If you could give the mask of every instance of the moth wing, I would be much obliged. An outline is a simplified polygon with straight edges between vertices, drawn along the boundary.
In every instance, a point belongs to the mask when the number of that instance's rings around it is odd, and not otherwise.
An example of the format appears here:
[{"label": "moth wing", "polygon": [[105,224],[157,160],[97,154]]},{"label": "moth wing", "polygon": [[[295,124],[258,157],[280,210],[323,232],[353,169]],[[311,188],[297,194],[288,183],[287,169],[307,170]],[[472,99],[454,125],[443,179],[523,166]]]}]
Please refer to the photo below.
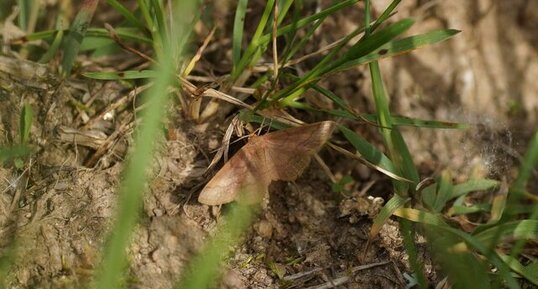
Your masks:
[{"label": "moth wing", "polygon": [[260,173],[266,170],[262,167],[264,163],[256,160],[256,156],[251,154],[251,147],[248,143],[226,163],[205,186],[198,197],[198,202],[209,205],[218,205],[232,202],[238,198],[247,203],[253,203],[257,201],[265,195],[270,181]]},{"label": "moth wing", "polygon": [[270,174],[272,180],[278,180],[291,181],[297,179],[308,165],[312,156],[319,151],[324,144],[331,136],[335,128],[335,123],[330,121],[321,122],[283,130],[260,137],[264,139],[266,165]]}]

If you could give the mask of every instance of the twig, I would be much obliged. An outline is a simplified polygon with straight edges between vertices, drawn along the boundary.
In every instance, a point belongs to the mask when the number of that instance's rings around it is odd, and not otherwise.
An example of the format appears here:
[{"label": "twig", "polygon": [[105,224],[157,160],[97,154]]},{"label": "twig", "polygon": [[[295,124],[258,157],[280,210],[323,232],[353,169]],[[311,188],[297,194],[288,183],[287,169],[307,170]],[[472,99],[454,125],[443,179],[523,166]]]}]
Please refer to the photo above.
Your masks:
[{"label": "twig", "polygon": [[372,264],[357,266],[352,268],[350,274],[346,276],[340,277],[329,281],[323,284],[322,284],[316,286],[308,287],[305,289],[324,289],[333,288],[337,286],[341,285],[349,281],[350,277],[349,275],[350,275],[359,271],[366,270],[375,267],[381,266],[390,263],[390,261],[386,261],[384,262],[372,263]]}]

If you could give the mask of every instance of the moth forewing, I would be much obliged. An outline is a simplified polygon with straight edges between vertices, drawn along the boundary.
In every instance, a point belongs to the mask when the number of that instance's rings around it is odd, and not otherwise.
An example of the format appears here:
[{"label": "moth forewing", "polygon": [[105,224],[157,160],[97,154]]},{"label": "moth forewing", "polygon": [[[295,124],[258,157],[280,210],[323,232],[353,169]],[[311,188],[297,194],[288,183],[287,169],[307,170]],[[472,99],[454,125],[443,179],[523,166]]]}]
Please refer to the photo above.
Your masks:
[{"label": "moth forewing", "polygon": [[287,129],[252,138],[237,154],[233,156],[209,182],[202,191],[198,199],[202,203],[210,205],[219,205],[239,199],[246,202],[251,203],[260,201],[267,192],[268,188],[272,180],[280,180],[291,181],[300,176],[309,163],[311,158],[323,145],[330,137],[335,127],[335,123],[330,121],[316,123]]}]

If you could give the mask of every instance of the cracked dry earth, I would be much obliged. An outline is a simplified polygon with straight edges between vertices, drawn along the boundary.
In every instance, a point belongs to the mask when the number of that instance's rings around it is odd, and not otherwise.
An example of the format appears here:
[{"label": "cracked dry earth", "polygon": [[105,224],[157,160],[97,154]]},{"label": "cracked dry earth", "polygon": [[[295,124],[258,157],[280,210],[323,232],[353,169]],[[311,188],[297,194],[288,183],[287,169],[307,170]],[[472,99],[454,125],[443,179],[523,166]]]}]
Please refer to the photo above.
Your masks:
[{"label": "cracked dry earth", "polygon": [[[10,275],[10,288],[80,288],[89,280],[100,257],[104,234],[111,225],[124,158],[129,149],[134,125],[131,104],[143,88],[132,90],[114,82],[102,82],[85,79],[61,81],[52,68],[0,55],[0,144],[16,143],[22,104],[29,103],[35,111],[31,134],[35,152],[22,168],[0,167],[2,184],[0,198],[0,249],[16,239],[18,260]],[[406,129],[404,133],[423,177],[434,175],[444,168],[454,169],[456,180],[464,180],[470,175],[511,177],[518,158],[538,120],[538,85],[533,76],[538,75],[537,40],[534,28],[538,22],[536,1],[517,0],[513,1],[418,1],[403,1],[396,18],[412,16],[419,19],[410,34],[441,28],[455,28],[464,31],[449,42],[381,62],[394,112],[421,118],[478,123],[475,129],[466,132],[417,129]],[[390,182],[384,177],[329,150],[322,150],[320,155],[338,175],[354,176],[353,199],[331,193],[328,178],[314,162],[296,182],[276,182],[271,185],[268,199],[241,244],[236,245],[226,268],[219,288],[349,288],[405,288],[409,271],[396,221],[390,221],[366,251],[366,243],[371,217],[390,191]],[[130,260],[129,275],[125,281],[129,288],[171,288],[190,258],[213,233],[218,221],[218,212],[195,201],[206,179],[204,173],[210,157],[207,153],[219,147],[223,129],[215,122],[196,124],[182,118],[180,113],[170,106],[167,137],[158,141],[159,154],[154,159],[146,192],[142,217],[128,251]],[[362,111],[372,111],[368,74],[362,67],[329,78],[322,83]],[[353,29],[357,18],[341,15],[327,20],[323,27],[334,37]],[[435,285],[439,281],[422,239],[417,239],[421,258],[425,261],[429,280]],[[102,102],[102,107],[114,107],[112,111],[89,112],[73,104],[74,100],[87,104]],[[355,125],[355,129],[373,142],[379,141],[374,128]],[[233,9],[220,9],[220,21],[230,21]],[[387,1],[373,1],[379,12]],[[324,42],[323,35],[316,35],[314,41]],[[223,59],[217,50],[213,57]]]}]

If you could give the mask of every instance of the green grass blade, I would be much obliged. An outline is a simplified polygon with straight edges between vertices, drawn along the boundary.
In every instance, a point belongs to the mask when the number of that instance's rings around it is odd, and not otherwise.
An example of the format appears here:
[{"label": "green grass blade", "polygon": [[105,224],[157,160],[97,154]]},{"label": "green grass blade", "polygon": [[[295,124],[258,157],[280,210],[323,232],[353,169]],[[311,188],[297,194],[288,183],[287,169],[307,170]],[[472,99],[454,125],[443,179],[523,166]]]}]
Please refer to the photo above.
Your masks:
[{"label": "green grass blade", "polygon": [[160,76],[148,93],[148,99],[151,99],[144,112],[143,122],[140,126],[140,130],[135,140],[136,145],[126,168],[124,182],[119,192],[120,196],[117,220],[107,243],[101,271],[97,278],[95,288],[102,288],[106,289],[118,288],[119,283],[119,279],[123,276],[122,272],[127,263],[125,253],[125,249],[128,244],[137,221],[138,215],[142,200],[142,190],[146,181],[145,170],[150,164],[151,156],[156,142],[146,140],[153,140],[157,139],[162,112],[166,101],[167,92],[166,89],[168,85],[172,80],[173,70],[171,58],[163,59],[163,63],[169,63],[161,67]]},{"label": "green grass blade", "polygon": [[155,28],[154,21],[152,14],[150,12],[150,8],[148,5],[148,1],[144,0],[137,0],[138,6],[144,18],[144,20],[146,24],[145,26],[149,29],[152,35],[156,32]]},{"label": "green grass blade", "polygon": [[448,226],[444,220],[438,215],[426,211],[410,208],[397,208],[392,214],[399,217],[413,222],[418,223],[436,226]]},{"label": "green grass blade", "polygon": [[[534,169],[538,166],[538,130],[532,138],[527,151],[523,159],[523,162],[520,167],[518,175],[516,179],[510,188],[507,203],[507,207],[504,212],[509,214],[503,214],[503,219],[509,219],[513,214],[517,214],[517,208],[523,197],[526,191],[526,188],[529,180],[533,174]],[[518,240],[512,249],[511,256],[514,258],[519,255],[526,241],[522,239],[523,240]],[[529,219],[535,220],[538,219],[538,206],[534,205],[531,213]]]},{"label": "green grass blade", "polygon": [[416,167],[413,161],[412,156],[398,127],[396,126],[391,132],[391,136],[393,140],[396,149],[399,153],[402,159],[402,164],[401,169],[403,172],[404,177],[412,181],[414,186],[418,184],[420,180],[418,172]]},{"label": "green grass blade", "polygon": [[459,251],[449,250],[460,240],[455,236],[433,226],[423,226],[425,229],[426,236],[432,249],[431,252],[436,262],[447,275],[452,289],[464,289],[471,288],[482,289],[493,288],[490,280],[488,264],[471,252],[467,251]]},{"label": "green grass blade", "polygon": [[452,178],[451,174],[448,170],[444,170],[440,176],[435,194],[435,198],[431,204],[431,208],[434,212],[438,213],[442,211],[446,205],[446,204],[452,195],[453,186],[452,183]]},{"label": "green grass blade", "polygon": [[[122,184],[119,191],[118,214],[108,237],[102,262],[93,284],[95,288],[103,289],[118,288],[120,279],[124,276],[123,271],[127,265],[126,250],[138,219],[139,210],[142,204],[142,196],[146,178],[146,172],[150,164],[155,145],[159,135],[162,118],[168,98],[168,88],[174,79],[176,64],[172,56],[178,53],[167,47],[159,60],[161,64],[158,68],[159,77],[155,79],[154,85],[150,88],[147,95],[149,100],[142,114],[142,122],[135,136],[135,145],[127,163]],[[197,9],[195,1],[181,1],[181,10],[174,10],[174,21],[185,21],[195,15]],[[175,35],[180,38],[184,35]]]},{"label": "green grass blade", "polygon": [[[369,37],[358,42],[349,49],[342,58],[335,60],[334,59],[335,52],[342,46],[337,47],[310,71],[292,85],[277,93],[274,97],[276,100],[284,98],[280,101],[282,105],[286,106],[295,101],[295,99],[306,90],[306,86],[316,82],[321,76],[337,68],[342,64],[354,57],[359,57],[367,54],[388,42],[409,28],[413,23],[413,21],[409,19],[404,19],[387,27],[380,31],[373,34]],[[342,41],[342,45],[346,43],[346,41]]]},{"label": "green grass blade", "polygon": [[269,19],[274,5],[275,0],[268,0],[265,4],[265,8],[261,17],[258,23],[256,30],[253,35],[245,52],[241,58],[237,63],[235,71],[232,75],[232,79],[236,79],[243,73],[244,69],[256,61],[258,57],[255,55],[260,55],[261,52],[265,50],[268,42],[264,43],[260,42],[260,38],[267,25]]},{"label": "green grass blade", "polygon": [[83,73],[83,76],[94,79],[105,80],[118,80],[123,79],[121,80],[134,79],[141,79],[156,78],[161,75],[159,71],[153,70],[129,70],[131,71],[115,72],[87,72]]},{"label": "green grass blade", "polygon": [[[463,123],[458,123],[442,121],[434,120],[427,120],[408,117],[402,116],[396,116],[392,115],[391,120],[392,124],[396,126],[408,126],[424,128],[449,129],[466,129],[470,127],[470,125]],[[377,122],[377,118],[378,118],[376,114],[364,114],[360,116],[372,122]]]},{"label": "green grass blade", "polygon": [[143,22],[138,19],[131,11],[122,4],[116,0],[106,0],[108,4],[114,8],[117,11],[126,19],[128,23],[135,27],[141,32],[145,34],[147,31],[146,27],[145,27]]},{"label": "green grass blade", "polygon": [[467,194],[471,192],[489,190],[499,186],[500,182],[496,180],[488,179],[471,179],[466,182],[454,186],[450,200]]},{"label": "green grass blade", "polygon": [[[481,254],[492,264],[496,267],[504,283],[503,284],[509,288],[518,289],[520,288],[517,282],[511,274],[508,267],[495,251],[482,243],[479,239],[464,232],[459,229],[452,228],[447,225],[437,225],[433,222],[421,222],[424,224],[436,227],[432,229],[439,229],[449,233],[465,242],[465,248],[469,245]],[[469,271],[474,269],[466,266],[470,266],[469,265],[462,263],[456,265],[465,268]],[[420,220],[427,220],[430,218],[420,218],[406,218],[411,221]],[[458,270],[458,268],[446,267],[442,270]],[[457,244],[448,249],[452,250],[461,246]],[[439,238],[440,234],[436,234],[436,238]],[[453,253],[458,253],[458,251],[450,251]],[[411,210],[406,208],[401,210]],[[468,287],[460,287],[464,289]],[[413,215],[412,213],[407,215]],[[480,281],[484,283],[484,280]]]},{"label": "green grass blade", "polygon": [[233,70],[235,70],[238,64],[241,57],[241,51],[243,38],[244,26],[245,17],[248,3],[248,0],[239,0],[237,6],[235,14],[234,21],[232,40],[232,56]]},{"label": "green grass blade", "polygon": [[[332,92],[316,84],[310,86],[316,91],[328,98],[340,108],[345,111],[330,110],[324,112],[330,113],[334,115],[361,121],[359,120],[367,120],[374,123],[377,123],[377,114],[363,114],[357,115],[343,99]],[[393,125],[398,126],[408,126],[424,128],[449,129],[466,129],[470,127],[468,124],[462,123],[458,123],[434,120],[427,120],[401,116],[397,116],[391,115]]]},{"label": "green grass blade", "polygon": [[181,289],[200,289],[213,288],[216,280],[221,273],[223,261],[227,258],[230,252],[230,247],[238,243],[242,234],[248,227],[251,223],[254,212],[252,208],[244,205],[234,204],[225,218],[225,222],[222,222],[216,233],[206,245],[204,249],[191,261],[185,274],[174,288]]},{"label": "green grass blade", "polygon": [[[380,16],[376,19],[375,23],[371,26],[369,30],[372,32],[374,31],[389,18],[392,14],[394,10],[399,4],[402,0],[393,0],[387,7]],[[365,22],[368,23],[370,22]]]},{"label": "green grass blade", "polygon": [[27,144],[28,142],[29,137],[32,124],[33,120],[33,111],[31,105],[27,104],[25,104],[22,110],[20,117],[20,123],[19,127],[20,131],[19,130],[20,138],[20,143],[23,145]]},{"label": "green grass blade", "polygon": [[[247,66],[253,64],[260,57],[258,57],[266,48],[272,37],[272,33],[267,33],[253,38],[243,54],[231,79],[237,79]],[[281,36],[288,33],[292,32],[318,20],[326,17],[329,15],[333,14],[337,11],[355,4],[359,0],[346,0],[334,4],[328,8],[314,15],[306,17],[292,24],[287,25],[278,29],[277,32],[277,36]],[[260,25],[264,19],[265,19],[265,25],[268,20],[262,17],[260,21]],[[267,18],[270,15],[271,9],[268,10]],[[272,2],[266,4],[273,6]],[[263,29],[259,30],[263,32]],[[280,17],[282,17],[282,13]]]},{"label": "green grass blade", "polygon": [[[140,35],[135,29],[131,28],[119,27],[115,31],[120,39],[125,40],[139,42],[148,44],[152,44],[154,42],[150,39]],[[106,29],[98,28],[90,28],[87,32],[87,36],[101,37],[110,38],[110,34]]]},{"label": "green grass blade", "polygon": [[469,206],[455,205],[451,206],[449,213],[450,216],[463,215],[467,214],[480,213],[480,212],[484,213],[489,212],[491,208],[491,204],[474,204],[476,205]]},{"label": "green grass blade", "polygon": [[[484,255],[488,261],[496,267],[501,277],[504,282],[504,286],[514,289],[520,289],[518,283],[511,274],[509,269],[502,259],[500,258],[498,254],[489,247],[485,245],[474,237],[458,229],[443,226],[439,228],[452,234],[456,236],[462,240],[468,245],[476,249],[480,254]],[[460,266],[464,266],[464,264],[460,264]]]},{"label": "green grass blade", "polygon": [[523,266],[517,259],[507,255],[501,254],[499,254],[500,258],[515,272],[519,274],[532,283],[538,286],[538,262],[533,262],[534,266]]},{"label": "green grass blade", "polygon": [[399,230],[402,236],[403,240],[403,246],[406,252],[409,257],[409,261],[411,269],[414,273],[418,288],[424,289],[428,288],[427,285],[427,279],[425,275],[425,269],[423,263],[419,259],[417,246],[415,242],[415,236],[416,234],[415,225],[411,222],[402,218],[399,222],[400,227]]},{"label": "green grass blade", "polygon": [[[313,35],[316,31],[321,25],[322,24],[325,17],[322,18],[314,22],[311,27],[307,30],[303,37],[302,36],[297,44],[292,43],[291,44],[286,46],[286,50],[283,54],[281,62],[283,63],[287,63],[296,53],[305,47],[309,40],[313,39]],[[294,37],[298,30],[296,28],[294,31],[293,29]],[[297,23],[298,21],[294,22]]]},{"label": "green grass blade", "polygon": [[137,0],[138,6],[144,18],[147,27],[151,34],[152,43],[155,53],[159,59],[163,59],[163,39],[161,36],[162,31],[162,27],[159,27],[158,22],[155,18],[152,8],[154,7],[156,1]]},{"label": "green grass blade", "polygon": [[81,5],[80,11],[77,14],[72,24],[64,46],[63,47],[64,54],[62,62],[62,75],[65,77],[69,76],[76,57],[78,53],[80,45],[84,37],[88,27],[89,26],[98,3],[98,0],[84,0]]},{"label": "green grass blade", "polygon": [[163,6],[163,1],[151,1],[152,8],[153,14],[155,17],[155,25],[157,25],[158,33],[160,41],[160,45],[163,47],[169,47],[170,43],[169,35],[170,36],[168,27],[165,22],[165,14]]},{"label": "green grass blade", "polygon": [[283,21],[287,15],[288,12],[291,6],[296,3],[296,1],[286,0],[280,0],[276,3],[278,3],[279,13],[277,20],[277,24],[280,25]]},{"label": "green grass blade", "polygon": [[388,218],[392,216],[395,211],[405,205],[409,200],[408,198],[403,198],[395,193],[392,198],[386,203],[375,218],[374,218],[372,226],[369,233],[369,239],[372,239],[378,234],[382,227],[388,219]]},{"label": "green grass blade", "polygon": [[449,39],[459,33],[459,30],[448,29],[442,30],[434,31],[401,39],[392,41],[380,47],[374,51],[363,57],[347,61],[334,71],[341,71],[363,64],[370,63],[370,62],[384,58],[393,57],[402,54],[430,45],[442,42]]},{"label": "green grass blade", "polygon": [[354,114],[350,106],[341,98],[329,90],[317,85],[312,85],[312,88],[316,91],[320,93],[328,98],[339,107],[344,110],[348,112],[349,114],[354,115]]},{"label": "green grass blade", "polygon": [[526,191],[526,187],[529,180],[533,173],[533,169],[538,165],[538,132],[536,132],[533,137],[530,143],[522,163],[517,177],[510,189],[511,195],[520,196]]},{"label": "green grass blade", "polygon": [[35,5],[34,0],[18,0],[19,11],[18,22],[19,27],[24,31],[27,31],[28,26],[31,16],[32,6]]},{"label": "green grass blade", "polygon": [[373,164],[378,166],[396,175],[399,175],[395,172],[395,168],[391,160],[375,147],[353,131],[344,126],[338,125],[338,129],[341,131],[344,136],[363,157],[367,160]]},{"label": "green grass blade", "polygon": [[404,19],[393,24],[383,29],[378,32],[371,34],[368,38],[364,38],[364,40],[358,42],[354,45],[345,53],[343,57],[337,60],[326,68],[323,70],[326,72],[337,69],[342,65],[350,61],[358,59],[374,51],[385,44],[390,41],[395,37],[400,35],[411,27],[414,23],[414,21],[410,19]]},{"label": "green grass blade", "polygon": [[64,35],[64,31],[62,30],[58,30],[51,45],[47,51],[41,58],[38,62],[43,64],[47,63],[55,56],[59,49],[61,45]]},{"label": "green grass blade", "polygon": [[538,239],[538,220],[521,220],[509,222],[492,227],[474,235],[475,238],[483,244],[487,246],[494,246],[503,240],[507,238],[517,240],[521,240]]},{"label": "green grass blade", "polygon": [[[115,30],[115,31],[120,39],[125,40],[139,42],[147,44],[152,44],[152,40],[148,38],[139,35],[135,29],[129,28],[125,28],[121,27]],[[25,41],[30,41],[41,40],[51,38],[56,34],[58,30],[47,30],[26,35],[24,38]],[[110,39],[109,33],[106,29],[98,28],[89,28],[86,32],[86,37],[97,37]],[[63,30],[64,35],[69,30]]]},{"label": "green grass blade", "polygon": [[[281,36],[288,33],[306,26],[316,21],[326,17],[333,14],[338,11],[342,9],[350,6],[358,2],[358,0],[345,0],[334,4],[328,8],[317,13],[299,20],[292,24],[286,25],[278,29],[277,36]],[[266,44],[270,42],[272,37],[271,33],[267,33],[259,38],[259,44]]]},{"label": "green grass blade", "polygon": [[86,51],[97,51],[106,47],[114,47],[119,48],[119,47],[116,42],[110,39],[106,38],[96,37],[86,36],[81,44],[79,51],[81,52]]},{"label": "green grass blade", "polygon": [[[379,66],[377,62],[373,62],[369,64],[372,81],[373,94],[381,133],[390,158],[394,165],[394,170],[397,175],[402,175],[402,170],[404,166],[402,156],[396,146],[393,136],[392,131],[398,129],[392,125],[392,119],[389,111],[387,98],[386,97],[384,88],[381,77]],[[407,197],[409,188],[408,184],[393,180],[392,181],[396,193]]]},{"label": "green grass blade", "polygon": [[[521,211],[530,211],[530,215],[529,219],[533,220],[538,219],[538,206],[532,206],[528,209],[522,202],[527,191],[526,188],[529,180],[533,174],[533,170],[538,166],[538,132],[535,133],[529,144],[527,151],[525,154],[516,179],[510,187],[505,209],[503,213],[502,220],[510,220]],[[526,241],[527,240],[518,240],[512,248],[511,257],[515,258],[521,251]]]}]

